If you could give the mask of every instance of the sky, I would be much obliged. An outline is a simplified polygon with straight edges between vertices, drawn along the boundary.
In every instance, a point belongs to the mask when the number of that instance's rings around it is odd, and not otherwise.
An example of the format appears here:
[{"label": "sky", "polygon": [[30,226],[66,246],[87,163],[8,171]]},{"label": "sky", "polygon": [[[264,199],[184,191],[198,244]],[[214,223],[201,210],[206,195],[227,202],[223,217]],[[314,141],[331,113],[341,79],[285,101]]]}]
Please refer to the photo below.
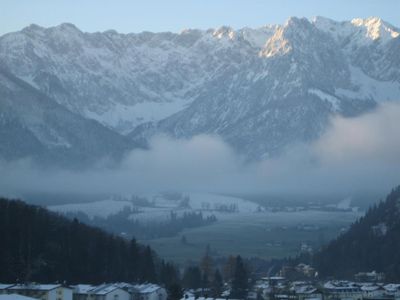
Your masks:
[{"label": "sky", "polygon": [[169,31],[178,32],[187,28],[194,28],[205,29],[228,25],[236,29],[244,27],[259,27],[266,24],[281,24],[291,16],[303,17],[324,16],[340,21],[360,17],[377,16],[398,27],[400,26],[400,21],[398,17],[400,9],[400,0],[394,0],[266,0],[125,0],[116,0],[112,1],[100,0],[0,0],[0,34],[19,30],[33,23],[44,27],[54,26],[64,22],[73,23],[83,31],[92,32],[113,29],[123,33],[149,31]]}]

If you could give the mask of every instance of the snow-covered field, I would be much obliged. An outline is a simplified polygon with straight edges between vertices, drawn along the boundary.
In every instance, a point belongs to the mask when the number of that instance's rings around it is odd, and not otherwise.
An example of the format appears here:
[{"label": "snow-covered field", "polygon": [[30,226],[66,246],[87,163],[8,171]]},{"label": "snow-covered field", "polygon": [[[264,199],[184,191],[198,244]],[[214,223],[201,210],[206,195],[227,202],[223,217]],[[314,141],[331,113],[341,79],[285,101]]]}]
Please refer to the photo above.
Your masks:
[{"label": "snow-covered field", "polygon": [[[109,199],[86,203],[74,204],[53,205],[48,207],[50,210],[62,213],[73,212],[83,212],[91,218],[96,216],[105,218],[110,215],[118,213],[126,207],[135,208],[139,211],[131,215],[131,219],[142,221],[165,220],[169,218],[172,211],[180,215],[186,212],[197,211],[201,211],[206,215],[212,214],[216,215],[218,219],[227,217],[231,218],[240,214],[245,214],[254,213],[258,210],[258,205],[252,202],[235,197],[203,193],[186,193],[175,199],[161,194],[154,194],[140,195],[140,197],[147,199],[151,206],[147,206],[135,205],[135,201],[127,200],[132,198],[130,196],[119,199]],[[227,212],[221,211],[225,208],[235,209],[233,212]],[[182,201],[187,198],[186,205],[182,208]]]},{"label": "snow-covered field", "polygon": [[[328,211],[313,209],[297,211],[291,210],[274,212],[270,210],[260,209],[258,204],[236,197],[206,193],[184,193],[170,194],[155,193],[137,196],[128,195],[111,197],[110,199],[80,204],[69,204],[48,206],[51,210],[63,213],[70,212],[82,212],[93,218],[94,216],[105,217],[119,212],[127,206],[139,211],[132,214],[130,218],[144,223],[168,220],[173,212],[179,216],[187,212],[202,212],[203,216],[214,214],[217,218],[217,222],[204,226],[183,229],[179,234],[173,236],[144,240],[145,243],[150,245],[164,258],[178,262],[184,262],[188,259],[197,259],[201,257],[206,246],[210,245],[215,252],[222,255],[237,254],[267,258],[291,256],[297,255],[301,245],[305,242],[313,247],[318,247],[322,240],[330,240],[346,228],[355,220],[360,217],[363,213],[351,209],[351,198],[347,198],[332,206],[332,209],[339,208],[339,210]],[[180,238],[184,235],[187,240],[187,244],[183,245]],[[233,207],[234,211],[229,211]],[[228,211],[223,210],[227,207]]]}]

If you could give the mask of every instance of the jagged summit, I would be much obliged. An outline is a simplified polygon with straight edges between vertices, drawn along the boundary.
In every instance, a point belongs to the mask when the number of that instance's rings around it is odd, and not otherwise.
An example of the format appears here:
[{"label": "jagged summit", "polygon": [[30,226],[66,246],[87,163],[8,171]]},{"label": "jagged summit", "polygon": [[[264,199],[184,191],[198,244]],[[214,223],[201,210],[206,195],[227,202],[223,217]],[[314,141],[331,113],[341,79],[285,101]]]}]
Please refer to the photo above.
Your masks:
[{"label": "jagged summit", "polygon": [[31,24],[20,31],[24,32],[41,31],[49,30],[50,31],[68,31],[81,32],[81,31],[78,27],[71,23],[62,23],[56,26],[48,27],[47,28],[36,24]]},{"label": "jagged summit", "polygon": [[339,22],[326,17],[320,16],[315,16],[310,19],[310,22],[320,29],[324,29],[324,31],[330,30],[334,30],[336,26],[341,23],[347,23],[345,22]]},{"label": "jagged summit", "polygon": [[45,28],[43,27],[42,27],[36,24],[30,24],[30,25],[22,29],[22,31],[37,31],[42,30]]},{"label": "jagged summit", "polygon": [[232,39],[235,37],[235,31],[232,27],[226,26],[221,26],[221,27],[217,29],[213,32],[213,36],[219,38],[219,39],[223,38],[227,38]]},{"label": "jagged summit", "polygon": [[284,25],[285,27],[302,26],[307,26],[310,22],[307,18],[303,17],[297,17],[293,16],[289,18],[288,19]]},{"label": "jagged summit", "polygon": [[309,52],[314,50],[307,51],[307,49],[320,41],[325,39],[318,30],[308,19],[304,18],[291,17],[286,21],[284,25],[277,29],[270,39],[267,42],[261,53],[261,56],[266,57],[271,57],[275,55],[286,55],[294,49],[303,52]]},{"label": "jagged summit", "polygon": [[356,18],[349,21],[339,22],[322,17],[316,17],[312,19],[312,23],[319,29],[325,32],[328,32],[334,36],[337,40],[349,39],[353,40],[349,43],[353,46],[359,46],[368,45],[374,42],[386,43],[398,37],[400,32],[399,29],[377,17],[371,17],[363,19],[361,18]]},{"label": "jagged summit", "polygon": [[371,17],[363,19],[360,18],[354,19],[350,22],[355,26],[360,27],[364,29],[365,35],[369,38],[373,40],[377,40],[379,39],[385,42],[393,38],[397,38],[400,34],[399,35],[399,30],[390,24],[377,17]]},{"label": "jagged summit", "polygon": [[69,30],[80,31],[75,25],[71,23],[65,22],[66,23],[62,23],[59,25],[52,28],[54,28],[64,30]]}]

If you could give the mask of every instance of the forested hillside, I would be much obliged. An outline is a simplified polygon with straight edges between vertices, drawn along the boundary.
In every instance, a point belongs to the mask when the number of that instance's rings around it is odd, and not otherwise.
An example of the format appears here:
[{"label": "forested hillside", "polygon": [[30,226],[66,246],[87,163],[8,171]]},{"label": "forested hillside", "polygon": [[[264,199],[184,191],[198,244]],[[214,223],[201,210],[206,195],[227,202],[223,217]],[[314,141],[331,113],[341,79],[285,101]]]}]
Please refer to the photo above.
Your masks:
[{"label": "forested hillside", "polygon": [[322,277],[330,276],[341,277],[350,277],[357,272],[374,270],[385,273],[387,280],[400,281],[400,185],[390,193],[385,200],[369,209],[365,216],[352,225],[348,231],[333,241],[318,253],[314,256],[314,262]]},{"label": "forested hillside", "polygon": [[91,283],[96,284],[104,282],[123,281],[158,282],[170,286],[178,281],[176,269],[171,265],[160,260],[149,247],[145,247],[136,243],[135,240],[128,241],[122,238],[107,233],[102,230],[82,224],[76,220],[71,221],[64,217],[37,206],[28,205],[21,201],[0,199],[0,282],[18,282],[31,281],[44,282]]}]

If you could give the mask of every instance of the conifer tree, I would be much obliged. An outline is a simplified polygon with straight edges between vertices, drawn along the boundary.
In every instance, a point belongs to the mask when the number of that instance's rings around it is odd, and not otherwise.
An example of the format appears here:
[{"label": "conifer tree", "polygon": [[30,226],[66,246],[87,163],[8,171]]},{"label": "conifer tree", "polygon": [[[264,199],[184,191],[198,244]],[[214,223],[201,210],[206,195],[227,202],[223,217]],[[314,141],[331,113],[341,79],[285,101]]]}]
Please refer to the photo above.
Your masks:
[{"label": "conifer tree", "polygon": [[215,298],[219,298],[221,295],[223,287],[223,280],[221,275],[218,269],[217,268],[214,274],[213,279],[211,286],[211,296]]},{"label": "conifer tree", "polygon": [[233,298],[238,299],[242,299],[246,298],[247,294],[248,282],[248,276],[242,258],[239,256],[237,256],[236,260],[234,276],[232,282],[232,288],[230,297]]}]

